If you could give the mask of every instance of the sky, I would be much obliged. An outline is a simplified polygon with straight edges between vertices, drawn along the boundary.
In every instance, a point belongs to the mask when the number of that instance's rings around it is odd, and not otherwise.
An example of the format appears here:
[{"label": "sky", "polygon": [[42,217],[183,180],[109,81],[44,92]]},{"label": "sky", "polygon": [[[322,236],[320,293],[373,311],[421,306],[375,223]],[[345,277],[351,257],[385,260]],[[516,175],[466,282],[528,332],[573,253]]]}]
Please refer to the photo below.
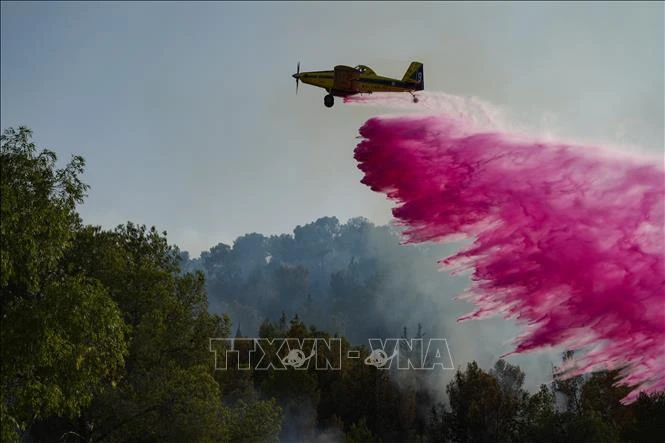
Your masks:
[{"label": "sky", "polygon": [[426,90],[478,97],[504,109],[531,129],[597,143],[610,143],[664,153],[664,7],[662,2],[531,2],[236,2],[109,2],[1,2],[1,127],[30,126],[37,146],[54,150],[63,162],[75,154],[86,158],[84,181],[92,187],[80,212],[85,222],[110,228],[129,221],[168,231],[168,240],[194,256],[220,242],[229,243],[244,233],[280,234],[324,216],[337,216],[342,222],[360,215],[380,224],[391,221],[391,203],[359,182],[362,176],[353,157],[359,127],[371,116],[391,111],[345,105],[338,98],[333,109],[323,107],[324,90],[301,84],[296,96],[293,75],[299,60],[303,71],[329,69],[338,64],[366,64],[382,75],[400,78],[412,60],[424,63]]}]

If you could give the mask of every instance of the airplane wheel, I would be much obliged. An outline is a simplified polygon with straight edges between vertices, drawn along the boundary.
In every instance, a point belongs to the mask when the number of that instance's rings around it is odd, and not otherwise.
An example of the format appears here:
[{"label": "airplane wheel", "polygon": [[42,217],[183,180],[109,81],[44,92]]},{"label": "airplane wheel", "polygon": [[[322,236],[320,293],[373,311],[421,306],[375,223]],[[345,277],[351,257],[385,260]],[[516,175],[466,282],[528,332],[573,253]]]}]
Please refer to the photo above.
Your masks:
[{"label": "airplane wheel", "polygon": [[332,94],[329,94],[324,97],[324,105],[329,108],[330,108],[333,106],[334,102],[334,98]]}]

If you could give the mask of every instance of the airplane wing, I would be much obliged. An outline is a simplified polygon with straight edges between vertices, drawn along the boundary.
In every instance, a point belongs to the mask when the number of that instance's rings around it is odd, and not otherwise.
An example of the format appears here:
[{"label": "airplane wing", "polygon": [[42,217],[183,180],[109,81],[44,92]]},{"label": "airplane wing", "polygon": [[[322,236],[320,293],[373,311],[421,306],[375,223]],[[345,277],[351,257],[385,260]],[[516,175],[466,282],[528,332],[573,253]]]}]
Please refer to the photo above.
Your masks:
[{"label": "airplane wing", "polygon": [[353,68],[345,66],[336,66],[334,69],[334,84],[333,89],[342,91],[355,92],[359,90],[359,86],[360,72]]}]

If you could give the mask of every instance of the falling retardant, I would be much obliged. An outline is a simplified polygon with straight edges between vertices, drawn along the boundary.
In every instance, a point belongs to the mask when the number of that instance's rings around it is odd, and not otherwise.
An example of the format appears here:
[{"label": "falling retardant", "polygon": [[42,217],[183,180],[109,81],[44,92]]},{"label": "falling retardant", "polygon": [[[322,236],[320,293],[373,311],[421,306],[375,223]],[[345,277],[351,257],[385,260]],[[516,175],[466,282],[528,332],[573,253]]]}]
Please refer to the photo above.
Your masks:
[{"label": "falling retardant", "polygon": [[523,329],[510,355],[552,347],[580,351],[570,365],[561,369],[564,377],[601,369],[620,370],[619,383],[632,388],[622,402],[634,402],[641,391],[650,393],[665,389],[665,295],[664,230],[665,176],[662,161],[613,152],[603,147],[576,145],[491,129],[482,130],[457,114],[374,117],[362,126],[355,157],[364,176],[361,182],[397,202],[392,215],[405,227],[404,236],[406,243],[452,240],[462,238],[473,239],[473,243],[440,262],[453,273],[471,272],[470,288],[461,297],[473,303],[476,309],[459,320],[499,315],[516,320]]}]

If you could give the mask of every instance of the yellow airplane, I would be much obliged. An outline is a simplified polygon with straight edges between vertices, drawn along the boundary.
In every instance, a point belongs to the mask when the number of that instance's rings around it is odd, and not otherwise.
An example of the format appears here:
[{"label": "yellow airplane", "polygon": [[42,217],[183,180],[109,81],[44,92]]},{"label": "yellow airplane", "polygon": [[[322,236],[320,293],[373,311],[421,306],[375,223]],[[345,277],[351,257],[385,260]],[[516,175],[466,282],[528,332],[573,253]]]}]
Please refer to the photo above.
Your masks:
[{"label": "yellow airplane", "polygon": [[324,105],[329,108],[334,105],[334,96],[343,97],[362,93],[383,92],[410,92],[415,103],[419,102],[413,91],[424,90],[424,77],[423,64],[418,62],[412,62],[401,80],[377,75],[372,69],[364,65],[359,65],[354,68],[342,65],[335,66],[334,70],[324,71],[300,72],[300,62],[297,66],[297,73],[292,76],[296,81],[296,95],[298,90],[299,81],[308,84],[325,89],[328,93],[324,98]]}]

